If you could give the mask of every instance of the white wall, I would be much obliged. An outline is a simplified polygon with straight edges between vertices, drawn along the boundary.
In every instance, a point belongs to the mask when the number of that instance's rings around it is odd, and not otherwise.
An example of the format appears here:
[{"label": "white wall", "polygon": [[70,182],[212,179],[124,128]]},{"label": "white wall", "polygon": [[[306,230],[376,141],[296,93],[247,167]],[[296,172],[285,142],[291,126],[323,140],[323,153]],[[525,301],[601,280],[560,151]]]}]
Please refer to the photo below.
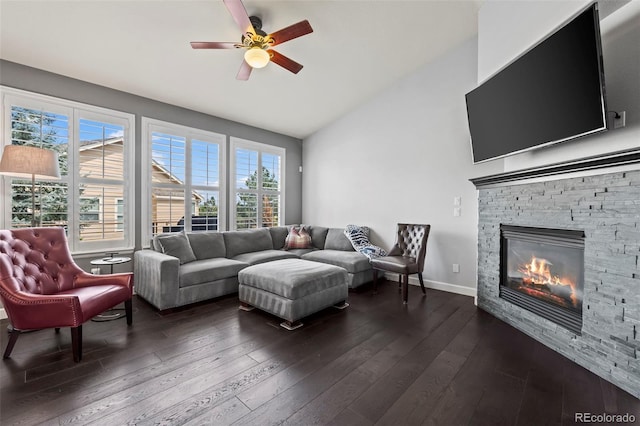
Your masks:
[{"label": "white wall", "polygon": [[[640,24],[640,0],[624,1],[601,1],[600,10],[603,57],[607,102],[607,109],[611,111],[626,111],[626,127],[541,149],[505,158],[504,163],[505,172],[514,170],[593,156],[638,147],[640,138]],[[484,81],[585,8],[592,1],[582,0],[566,1],[486,1],[479,10],[478,61],[478,82]]]},{"label": "white wall", "polygon": [[[387,249],[393,244],[396,222],[427,223],[432,225],[424,275],[428,285],[466,294],[475,294],[477,245],[477,193],[469,178],[501,171],[495,164],[472,165],[464,95],[476,86],[477,42],[474,38],[396,83],[370,101],[303,141],[303,222],[326,226],[343,227],[350,223],[370,226],[374,232],[371,240]],[[453,199],[456,195],[462,197],[461,217],[453,217]],[[460,263],[460,273],[452,273],[452,263]]]},{"label": "white wall", "polygon": [[483,3],[478,13],[478,83],[481,83],[503,68],[555,29],[564,23],[572,16],[585,7],[590,2],[586,0],[560,1],[496,1],[490,0]]}]

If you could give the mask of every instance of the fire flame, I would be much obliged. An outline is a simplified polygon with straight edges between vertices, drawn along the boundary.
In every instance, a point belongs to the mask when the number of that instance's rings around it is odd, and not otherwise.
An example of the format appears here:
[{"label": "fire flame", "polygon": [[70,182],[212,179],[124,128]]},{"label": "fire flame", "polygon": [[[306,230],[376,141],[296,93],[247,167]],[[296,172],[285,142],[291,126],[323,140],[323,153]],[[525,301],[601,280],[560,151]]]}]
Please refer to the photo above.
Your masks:
[{"label": "fire flame", "polygon": [[577,306],[576,284],[568,278],[558,276],[551,273],[551,269],[552,263],[545,259],[532,256],[531,261],[518,267],[518,271],[523,275],[524,282],[529,285],[540,286],[569,286],[571,290],[569,296],[573,305]]}]

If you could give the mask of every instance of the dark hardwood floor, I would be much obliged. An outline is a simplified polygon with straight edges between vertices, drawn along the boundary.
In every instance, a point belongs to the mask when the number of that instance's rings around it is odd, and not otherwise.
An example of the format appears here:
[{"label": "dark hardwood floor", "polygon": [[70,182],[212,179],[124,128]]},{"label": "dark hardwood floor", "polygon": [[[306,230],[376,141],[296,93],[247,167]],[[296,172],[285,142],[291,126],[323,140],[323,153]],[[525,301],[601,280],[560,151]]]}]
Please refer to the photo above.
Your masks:
[{"label": "dark hardwood floor", "polygon": [[[419,288],[410,286],[409,305],[403,307],[396,283],[385,282],[375,297],[368,289],[350,294],[347,310],[328,309],[304,320],[305,326],[292,332],[282,329],[277,318],[256,310],[249,312],[239,311],[237,297],[227,297],[162,316],[142,300],[134,300],[134,324],[128,328],[124,319],[107,322],[89,322],[83,327],[84,353],[81,364],[72,362],[69,330],[43,330],[21,335],[10,358],[0,363],[0,425],[70,424],[135,425],[157,424],[222,425],[319,424],[342,425],[573,425],[575,412],[633,414],[640,425],[640,401],[474,306],[472,298],[431,290],[422,298]],[[8,335],[2,331],[0,341],[3,351]]]}]

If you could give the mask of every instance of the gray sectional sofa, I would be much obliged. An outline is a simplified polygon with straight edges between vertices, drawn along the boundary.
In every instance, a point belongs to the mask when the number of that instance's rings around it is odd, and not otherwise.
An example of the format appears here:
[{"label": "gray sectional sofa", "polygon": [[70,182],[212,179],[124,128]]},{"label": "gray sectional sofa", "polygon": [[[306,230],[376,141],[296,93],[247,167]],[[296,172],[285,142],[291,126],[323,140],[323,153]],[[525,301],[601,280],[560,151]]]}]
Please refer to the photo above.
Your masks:
[{"label": "gray sectional sofa", "polygon": [[283,226],[239,231],[215,232],[196,232],[161,234],[153,238],[151,249],[137,251],[134,256],[135,289],[138,295],[160,310],[165,310],[238,292],[238,273],[248,266],[281,259],[298,258],[343,267],[347,272],[348,288],[355,288],[373,279],[373,271],[367,257],[355,251],[341,228],[309,227],[313,248],[284,250],[289,227]]}]

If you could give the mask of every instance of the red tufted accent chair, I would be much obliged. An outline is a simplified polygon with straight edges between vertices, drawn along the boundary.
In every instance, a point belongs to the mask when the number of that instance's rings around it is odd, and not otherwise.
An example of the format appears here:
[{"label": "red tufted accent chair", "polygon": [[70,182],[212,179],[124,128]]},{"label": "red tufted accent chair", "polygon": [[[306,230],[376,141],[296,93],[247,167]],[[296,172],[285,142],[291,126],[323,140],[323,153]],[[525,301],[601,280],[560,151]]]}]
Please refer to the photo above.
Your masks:
[{"label": "red tufted accent chair", "polygon": [[87,273],[75,264],[68,249],[68,245],[64,228],[29,228],[10,230],[0,230],[0,297],[12,325],[10,337],[3,358],[9,357],[21,331],[50,328],[71,327],[72,345],[74,362],[80,362],[82,355],[82,324],[104,311],[124,301],[128,326],[132,324],[132,309],[131,302],[133,287],[133,273],[102,275],[94,275]]},{"label": "red tufted accent chair", "polygon": [[371,259],[371,265],[374,270],[374,293],[377,289],[377,280],[379,271],[384,271],[396,273],[400,275],[400,283],[402,287],[403,303],[407,305],[408,297],[408,283],[409,275],[414,274],[418,274],[419,281],[423,295],[426,295],[422,274],[424,267],[428,237],[430,232],[430,225],[418,224],[409,224],[399,223],[397,226],[396,241],[388,256]]}]

